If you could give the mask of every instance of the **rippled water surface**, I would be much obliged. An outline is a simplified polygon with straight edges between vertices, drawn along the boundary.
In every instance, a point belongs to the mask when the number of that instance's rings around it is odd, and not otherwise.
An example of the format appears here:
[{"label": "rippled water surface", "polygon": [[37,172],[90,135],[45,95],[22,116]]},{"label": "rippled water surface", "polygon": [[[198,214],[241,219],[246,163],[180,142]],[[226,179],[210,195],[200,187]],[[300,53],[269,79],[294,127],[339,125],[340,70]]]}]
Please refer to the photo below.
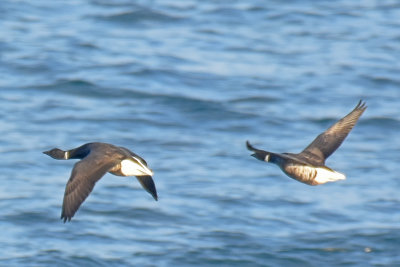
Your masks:
[{"label": "rippled water surface", "polygon": [[[400,4],[396,1],[161,1],[95,0],[49,1],[5,0],[0,2],[0,149],[1,153],[0,194],[0,266],[368,266],[400,266],[400,179],[399,175],[400,145]],[[75,161],[55,161],[40,152],[55,147],[69,149],[91,141],[107,142],[127,147],[143,157],[154,171],[159,200],[155,201],[140,186],[136,179],[105,175],[69,224],[59,220],[64,189]],[[285,176],[276,166],[256,161],[245,148],[246,139],[261,148],[279,152],[299,152],[317,135],[351,110],[363,98],[369,107],[342,146],[327,160],[327,165],[346,174],[347,180],[315,187],[304,185]]]}]

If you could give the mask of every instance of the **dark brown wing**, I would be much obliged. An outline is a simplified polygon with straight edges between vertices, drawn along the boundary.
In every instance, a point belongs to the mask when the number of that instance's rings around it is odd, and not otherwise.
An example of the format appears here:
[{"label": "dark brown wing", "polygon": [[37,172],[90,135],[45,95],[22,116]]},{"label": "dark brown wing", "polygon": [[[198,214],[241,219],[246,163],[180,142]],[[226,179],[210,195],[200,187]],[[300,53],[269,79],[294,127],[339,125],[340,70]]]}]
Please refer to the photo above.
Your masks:
[{"label": "dark brown wing", "polygon": [[70,221],[80,206],[92,191],[96,182],[117,163],[117,161],[105,155],[90,153],[88,156],[75,164],[65,190],[61,218],[65,221]]},{"label": "dark brown wing", "polygon": [[360,117],[363,113],[367,107],[364,101],[360,100],[356,107],[347,115],[318,136],[315,140],[298,155],[311,159],[324,164],[326,158],[328,158],[341,144],[355,125]]}]

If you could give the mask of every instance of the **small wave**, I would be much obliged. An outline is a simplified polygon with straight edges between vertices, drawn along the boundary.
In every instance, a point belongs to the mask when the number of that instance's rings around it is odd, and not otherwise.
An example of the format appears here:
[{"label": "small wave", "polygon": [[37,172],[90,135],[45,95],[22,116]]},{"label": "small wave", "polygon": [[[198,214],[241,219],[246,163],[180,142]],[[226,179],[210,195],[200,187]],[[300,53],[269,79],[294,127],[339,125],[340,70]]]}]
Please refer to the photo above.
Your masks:
[{"label": "small wave", "polygon": [[104,98],[135,97],[144,97],[149,94],[138,92],[138,91],[119,89],[121,90],[117,90],[113,89],[99,86],[91,82],[81,79],[62,79],[51,84],[35,86],[26,87],[25,89],[32,90],[54,92],[60,93],[68,95],[86,97]]},{"label": "small wave", "polygon": [[228,102],[233,103],[255,103],[259,104],[272,103],[280,101],[280,99],[274,97],[258,96],[256,97],[246,97],[233,99]]},{"label": "small wave", "polygon": [[[192,87],[196,85],[203,85],[206,83],[215,82],[221,80],[221,77],[215,74],[208,73],[194,72],[185,72],[177,70],[168,69],[162,68],[144,68],[131,72],[129,72],[124,74],[148,78],[162,82],[165,84],[173,84],[177,83],[182,84],[186,84]],[[173,57],[173,61],[177,63],[192,63],[185,58],[179,57]],[[164,54],[163,57],[167,57]]]},{"label": "small wave", "polygon": [[395,213],[398,209],[399,203],[400,205],[400,200],[394,199],[396,198],[389,199],[391,198],[386,199],[382,198],[380,199],[369,201],[369,203],[367,203],[367,208],[370,210],[375,213]]},{"label": "small wave", "polygon": [[363,120],[359,123],[369,126],[378,126],[387,128],[398,129],[400,128],[400,120],[394,118],[384,117],[375,117],[371,118],[368,118]]},{"label": "small wave", "polygon": [[25,212],[16,213],[8,215],[3,216],[3,220],[11,223],[15,225],[32,225],[32,222],[41,223],[45,222],[48,223],[53,223],[53,219],[49,213],[47,212],[41,212],[23,211]]},{"label": "small wave", "polygon": [[[122,260],[116,259],[106,259],[101,257],[93,256],[83,256],[80,252],[69,255],[60,250],[43,250],[38,253],[34,255],[27,257],[19,257],[14,260],[15,266],[126,266],[126,263],[123,264]],[[8,266],[13,266],[13,264],[5,264]]]},{"label": "small wave", "polygon": [[[126,206],[122,209],[121,206],[116,207],[110,203],[94,203],[94,204],[83,207],[87,216],[100,216],[104,218],[107,218],[112,221],[117,222],[125,223],[133,218],[136,220],[129,223],[141,225],[150,227],[151,222],[154,221],[155,222],[165,220],[176,220],[180,218],[175,215],[168,214],[158,209],[143,207]],[[146,222],[141,221],[141,219],[145,220]]]},{"label": "small wave", "polygon": [[400,87],[400,80],[392,77],[379,76],[361,75],[361,78],[365,79],[375,84],[380,86],[385,85]]},{"label": "small wave", "polygon": [[96,19],[108,22],[127,24],[132,25],[137,24],[143,22],[164,22],[162,23],[169,22],[176,22],[183,19],[180,17],[168,14],[158,11],[150,9],[141,8],[133,11],[128,11],[109,15],[95,16]]}]

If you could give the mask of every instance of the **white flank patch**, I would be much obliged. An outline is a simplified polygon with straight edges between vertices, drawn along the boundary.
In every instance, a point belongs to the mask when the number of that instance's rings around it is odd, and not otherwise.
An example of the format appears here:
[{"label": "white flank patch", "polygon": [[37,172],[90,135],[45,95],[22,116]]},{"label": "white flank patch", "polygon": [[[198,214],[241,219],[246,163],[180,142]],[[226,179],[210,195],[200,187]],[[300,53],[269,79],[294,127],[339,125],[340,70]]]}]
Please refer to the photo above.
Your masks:
[{"label": "white flank patch", "polygon": [[328,182],[332,182],[340,180],[345,180],[346,178],[344,174],[331,170],[324,168],[316,168],[317,172],[317,174],[314,180],[316,182],[319,184],[323,184]]},{"label": "white flank patch", "polygon": [[269,162],[270,156],[270,154],[268,154],[266,155],[264,160],[267,162]]},{"label": "white flank patch", "polygon": [[154,174],[153,173],[148,167],[143,164],[138,160],[137,161],[138,163],[132,161],[128,159],[121,161],[121,171],[123,175],[128,176],[139,176],[148,175],[152,176]]},{"label": "white flank patch", "polygon": [[65,151],[64,156],[65,161],[66,160],[69,159],[69,152],[67,151]]}]

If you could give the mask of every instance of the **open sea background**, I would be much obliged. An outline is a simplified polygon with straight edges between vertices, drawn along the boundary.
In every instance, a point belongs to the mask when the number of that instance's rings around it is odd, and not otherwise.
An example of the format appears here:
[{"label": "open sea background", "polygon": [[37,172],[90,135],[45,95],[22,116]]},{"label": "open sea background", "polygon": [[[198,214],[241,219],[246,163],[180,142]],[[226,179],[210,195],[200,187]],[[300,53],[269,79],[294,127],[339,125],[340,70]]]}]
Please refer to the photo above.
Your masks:
[{"label": "open sea background", "polygon": [[[400,1],[260,1],[84,0],[1,0],[0,5],[0,183],[0,266],[400,266],[400,176]],[[155,201],[140,186],[135,177],[125,178],[106,174],[69,224],[59,220],[64,189],[75,161],[55,161],[40,152],[55,147],[69,149],[91,141],[107,142],[127,147],[142,156],[154,171],[159,200]],[[315,187],[308,186],[288,178],[275,166],[255,160],[246,149],[245,141],[250,140],[255,146],[276,152],[299,152],[321,132],[352,110],[360,99],[364,99],[369,107],[341,147],[327,160],[327,165],[347,175],[347,180]]]}]

